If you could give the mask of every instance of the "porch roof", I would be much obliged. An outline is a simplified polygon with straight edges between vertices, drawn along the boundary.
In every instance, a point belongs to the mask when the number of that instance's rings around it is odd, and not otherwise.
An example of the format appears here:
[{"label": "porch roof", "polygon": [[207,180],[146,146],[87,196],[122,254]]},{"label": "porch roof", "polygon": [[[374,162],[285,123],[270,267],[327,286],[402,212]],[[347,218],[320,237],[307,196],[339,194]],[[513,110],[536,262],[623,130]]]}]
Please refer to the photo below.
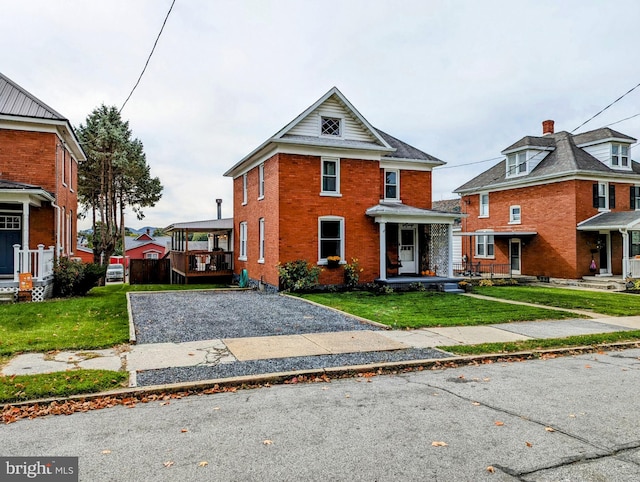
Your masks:
[{"label": "porch roof", "polygon": [[603,212],[578,224],[576,228],[580,231],[618,230],[621,229],[640,229],[640,211],[623,211],[621,212]]},{"label": "porch roof", "polygon": [[12,181],[2,179],[4,180],[0,180],[0,197],[4,198],[8,197],[17,198],[22,198],[27,197],[33,204],[37,204],[42,201],[54,201],[55,199],[54,195],[39,186]]},{"label": "porch roof", "polygon": [[400,203],[388,203],[382,202],[365,210],[367,215],[374,218],[376,222],[416,223],[421,224],[454,224],[455,220],[460,218],[464,214],[433,210],[423,209]]},{"label": "porch roof", "polygon": [[471,232],[454,232],[453,235],[456,236],[472,236],[491,235],[495,237],[500,237],[519,238],[523,237],[534,236],[538,234],[536,231],[473,231]]},{"label": "porch roof", "polygon": [[233,218],[224,218],[222,219],[218,219],[176,223],[169,225],[166,229],[168,232],[184,230],[199,232],[211,232],[219,230],[233,230]]}]

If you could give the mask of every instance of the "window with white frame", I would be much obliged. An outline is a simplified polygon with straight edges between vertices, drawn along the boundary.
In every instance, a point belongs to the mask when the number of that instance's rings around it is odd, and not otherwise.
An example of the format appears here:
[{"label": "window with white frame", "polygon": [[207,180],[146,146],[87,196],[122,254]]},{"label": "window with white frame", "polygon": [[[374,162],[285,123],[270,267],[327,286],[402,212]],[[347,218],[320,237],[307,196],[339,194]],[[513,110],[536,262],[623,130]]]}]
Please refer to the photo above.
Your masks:
[{"label": "window with white frame", "polygon": [[21,230],[21,217],[14,215],[0,215],[0,230]]},{"label": "window with white frame", "polygon": [[507,156],[507,167],[506,176],[508,177],[520,175],[527,173],[527,165],[526,152],[521,152],[517,153],[512,153]]},{"label": "window with white frame", "polygon": [[159,253],[154,251],[150,251],[152,252],[147,252],[144,254],[144,258],[147,259],[159,259]]},{"label": "window with white frame", "polygon": [[243,197],[242,204],[245,205],[247,204],[248,194],[248,176],[246,172],[242,177],[242,187]]},{"label": "window with white frame", "polygon": [[593,207],[602,210],[615,209],[615,186],[606,182],[599,182],[593,184]]},{"label": "window with white frame", "polygon": [[321,119],[321,135],[329,136],[342,137],[342,119],[338,118],[330,117],[326,117],[322,116]]},{"label": "window with white frame", "polygon": [[640,210],[640,186],[631,186],[630,189],[630,209],[635,210]]},{"label": "window with white frame", "polygon": [[264,163],[263,163],[258,166],[258,178],[259,194],[258,199],[263,199],[264,197],[265,189],[264,168]]},{"label": "window with white frame", "polygon": [[611,144],[611,163],[613,167],[629,167],[629,148],[627,145],[619,144]]},{"label": "window with white frame", "polygon": [[344,218],[332,216],[325,216],[318,219],[319,241],[319,261],[322,265],[327,262],[327,257],[332,256],[337,256],[344,261]]},{"label": "window with white frame", "polygon": [[399,200],[400,195],[399,182],[399,170],[385,169],[385,200]]},{"label": "window with white frame", "polygon": [[338,158],[322,158],[321,161],[322,168],[321,175],[321,194],[336,195],[340,193],[340,163]]},{"label": "window with white frame", "polygon": [[239,260],[246,261],[247,259],[247,222],[241,222],[239,226]]},{"label": "window with white frame", "polygon": [[494,258],[494,236],[490,234],[484,235],[476,235],[476,243],[475,258]]},{"label": "window with white frame", "polygon": [[265,222],[264,218],[260,218],[259,221],[259,256],[258,263],[264,263],[265,245]]},{"label": "window with white frame", "polygon": [[65,149],[62,149],[62,184],[67,187],[67,165],[68,163],[67,158],[67,154]]},{"label": "window with white frame", "polygon": [[510,206],[510,212],[509,223],[512,224],[520,224],[521,222],[521,207],[518,205],[513,205],[515,206]]},{"label": "window with white frame", "polygon": [[488,217],[489,215],[489,193],[480,193],[479,198],[479,217]]}]

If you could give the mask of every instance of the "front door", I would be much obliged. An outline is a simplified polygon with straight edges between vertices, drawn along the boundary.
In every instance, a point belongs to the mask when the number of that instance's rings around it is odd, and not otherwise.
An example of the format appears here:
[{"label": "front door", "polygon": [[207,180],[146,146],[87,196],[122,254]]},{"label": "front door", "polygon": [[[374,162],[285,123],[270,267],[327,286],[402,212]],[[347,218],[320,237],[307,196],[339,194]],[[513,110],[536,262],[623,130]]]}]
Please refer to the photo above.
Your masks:
[{"label": "front door", "polygon": [[521,244],[520,239],[510,239],[510,265],[511,273],[517,275],[521,274]]},{"label": "front door", "polygon": [[600,233],[598,237],[599,259],[599,274],[611,274],[610,265],[610,233]]},{"label": "front door", "polygon": [[5,275],[13,275],[14,267],[14,251],[13,244],[21,244],[21,230],[4,230],[0,229],[0,276]]},{"label": "front door", "polygon": [[416,274],[418,269],[416,244],[417,234],[417,229],[416,225],[405,224],[400,226],[399,235],[399,258],[402,265],[399,269],[398,274]]}]

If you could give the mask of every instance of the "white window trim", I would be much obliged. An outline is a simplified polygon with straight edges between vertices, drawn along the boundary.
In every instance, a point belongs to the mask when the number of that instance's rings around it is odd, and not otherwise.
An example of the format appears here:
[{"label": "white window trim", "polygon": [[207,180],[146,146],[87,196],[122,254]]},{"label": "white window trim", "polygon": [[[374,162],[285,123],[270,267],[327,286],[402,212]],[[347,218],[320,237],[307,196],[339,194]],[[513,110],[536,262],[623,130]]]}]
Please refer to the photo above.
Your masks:
[{"label": "white window trim", "polygon": [[344,217],[334,216],[322,216],[318,218],[318,260],[317,265],[327,265],[328,262],[326,258],[321,258],[321,225],[322,221],[340,221],[340,234],[341,232],[340,241],[340,264],[345,264],[345,228]]},{"label": "white window trim", "polygon": [[[521,206],[519,205],[511,205],[509,209],[509,223],[507,224],[521,224],[522,214]],[[515,219],[514,212],[516,208],[519,212],[519,219]]]},{"label": "white window trim", "polygon": [[260,200],[264,199],[265,193],[265,188],[264,167],[264,163],[261,163],[258,167],[258,200]]},{"label": "white window trim", "polygon": [[[480,232],[476,235],[474,255],[474,258],[485,259],[495,259],[495,236],[492,244],[493,246],[493,254],[491,255],[486,254],[488,250],[489,243],[488,242],[487,236],[494,236],[494,234],[491,230],[486,232]],[[484,247],[485,254],[479,255],[477,247],[481,243]],[[484,238],[484,242],[480,243],[478,242],[480,237]]]},{"label": "white window trim", "polygon": [[[598,211],[601,212],[608,212],[610,211],[609,206],[609,183],[600,181],[598,183],[598,197],[604,197],[604,207],[598,207]],[[601,186],[604,186],[604,196],[600,196],[601,188]]]},{"label": "white window trim", "polygon": [[[400,195],[400,169],[384,169],[384,200],[387,201],[397,202],[401,202]],[[388,172],[396,172],[396,181],[395,185],[396,189],[396,198],[387,198],[387,183],[386,181]]]},{"label": "white window trim", "polygon": [[[321,171],[320,182],[321,180],[320,193],[321,196],[342,197],[340,190],[340,158],[328,157],[321,157],[321,161],[320,165]],[[323,184],[324,176],[324,166],[325,162],[336,162],[336,191],[324,191],[324,182]]]},{"label": "white window trim", "polygon": [[[479,193],[479,197],[478,218],[487,218],[489,217],[490,209],[489,211],[490,203],[489,192],[482,192]],[[482,205],[483,207],[482,199],[485,194],[487,198],[486,209],[486,214],[482,214]]]},{"label": "white window trim", "polygon": [[247,204],[248,196],[248,175],[249,174],[245,173],[242,176],[242,186],[243,198],[242,205],[246,205]]},{"label": "white window trim", "polygon": [[[610,161],[609,163],[612,168],[625,169],[631,169],[631,159],[630,146],[620,143],[612,143],[610,146]],[[618,159],[618,164],[614,164],[613,161],[614,156],[613,151],[614,147],[618,147],[618,153],[616,156]],[[623,148],[627,148],[627,155],[624,157],[622,153]],[[622,165],[622,158],[627,157],[626,165]]]},{"label": "white window trim", "polygon": [[[636,196],[635,199],[635,211],[640,211],[640,196]],[[637,189],[640,187],[640,185],[636,184],[635,183],[633,187]]]},{"label": "white window trim", "polygon": [[[526,150],[519,152],[514,152],[507,155],[506,164],[506,177],[509,178],[523,176],[529,173],[529,161]],[[509,157],[515,156],[514,172],[510,172],[509,163]],[[519,166],[524,165],[524,171],[519,172]],[[520,162],[520,156],[524,156],[524,162]]]},{"label": "white window trim", "polygon": [[247,238],[248,234],[247,223],[248,222],[244,221],[239,223],[239,255],[238,260],[243,261],[247,261]]},{"label": "white window trim", "polygon": [[264,265],[265,237],[265,219],[260,217],[259,222],[259,258],[257,262]]},{"label": "white window trim", "polygon": [[[331,138],[336,138],[340,139],[344,138],[344,134],[345,126],[344,117],[340,116],[328,115],[322,115],[322,113],[319,117],[319,122],[318,131],[320,137]],[[327,118],[336,119],[340,121],[340,134],[338,135],[328,134],[324,134],[322,131],[323,118]]]},{"label": "white window trim", "polygon": [[146,251],[142,254],[144,254],[144,259],[160,259],[160,252],[155,250],[149,250],[151,251]]}]

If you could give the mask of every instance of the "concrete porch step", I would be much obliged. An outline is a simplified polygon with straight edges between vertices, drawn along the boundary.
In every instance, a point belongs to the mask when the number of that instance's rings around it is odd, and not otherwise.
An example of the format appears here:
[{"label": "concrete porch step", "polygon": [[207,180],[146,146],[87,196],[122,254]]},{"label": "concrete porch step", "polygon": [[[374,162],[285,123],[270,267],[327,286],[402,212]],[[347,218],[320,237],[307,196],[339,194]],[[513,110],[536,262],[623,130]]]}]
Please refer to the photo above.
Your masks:
[{"label": "concrete porch step", "polygon": [[464,293],[464,290],[459,288],[458,284],[456,283],[445,283],[441,286],[443,287],[443,292],[448,293]]},{"label": "concrete porch step", "polygon": [[0,292],[0,303],[13,303],[14,301],[14,293],[12,292]]}]

